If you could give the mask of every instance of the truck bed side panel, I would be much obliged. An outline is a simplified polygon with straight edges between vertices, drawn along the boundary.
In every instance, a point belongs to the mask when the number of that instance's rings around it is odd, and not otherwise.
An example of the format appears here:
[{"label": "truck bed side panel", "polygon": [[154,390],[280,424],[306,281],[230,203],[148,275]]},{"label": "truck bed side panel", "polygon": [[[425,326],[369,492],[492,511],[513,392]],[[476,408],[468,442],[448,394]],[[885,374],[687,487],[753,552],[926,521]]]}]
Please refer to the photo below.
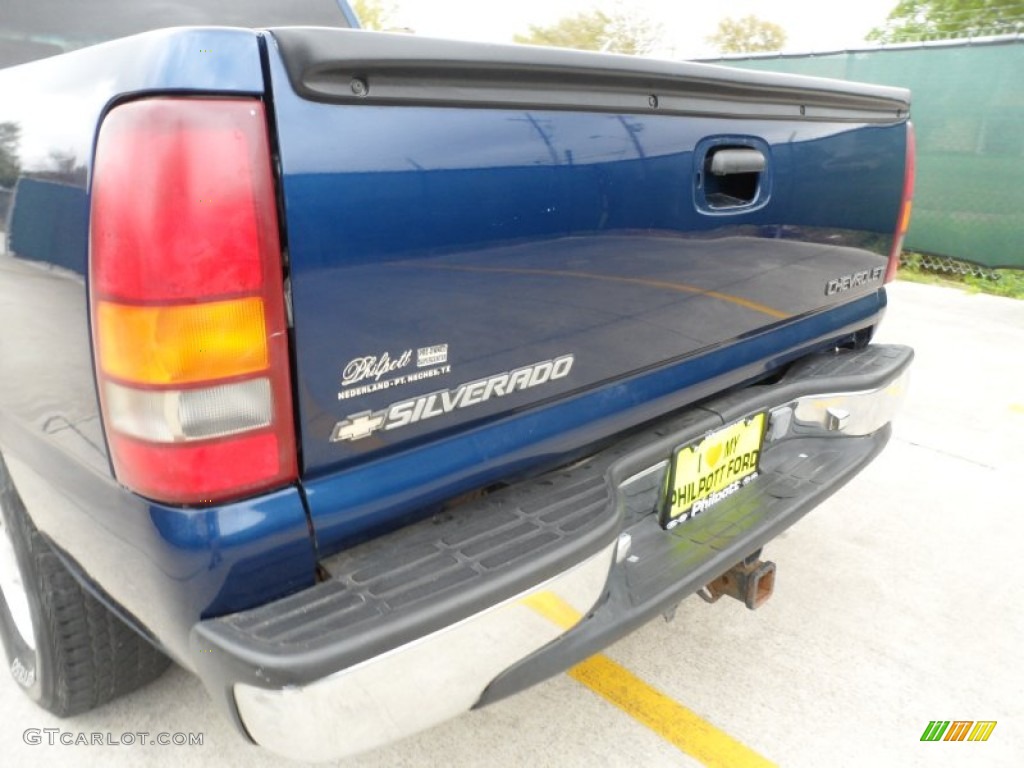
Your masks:
[{"label": "truck bed side panel", "polygon": [[90,170],[97,127],[108,108],[119,100],[154,94],[223,94],[263,96],[259,35],[251,31],[188,29],[150,33],[0,71],[0,122],[18,126],[15,158],[19,175],[0,217],[0,450],[36,525],[120,606],[165,642],[170,653],[183,661],[186,630],[202,615],[219,614],[255,604],[311,583],[314,569],[305,513],[298,490],[293,487],[254,500],[203,509],[180,509],[149,502],[124,490],[112,477],[99,415],[92,363],[86,276]]}]

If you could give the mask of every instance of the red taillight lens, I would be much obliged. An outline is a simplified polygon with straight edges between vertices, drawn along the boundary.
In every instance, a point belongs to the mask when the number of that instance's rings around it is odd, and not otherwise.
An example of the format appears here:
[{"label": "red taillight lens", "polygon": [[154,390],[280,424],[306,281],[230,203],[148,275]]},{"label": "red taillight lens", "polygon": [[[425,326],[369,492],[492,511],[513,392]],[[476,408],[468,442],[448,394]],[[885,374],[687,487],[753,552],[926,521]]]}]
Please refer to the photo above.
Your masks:
[{"label": "red taillight lens", "polygon": [[889,257],[885,278],[885,282],[889,282],[895,278],[900,262],[903,241],[909,227],[912,205],[916,160],[916,142],[914,129],[912,124],[909,120],[906,124],[907,135],[906,142],[905,174],[902,198],[892,247]]},{"label": "red taillight lens", "polygon": [[171,503],[208,503],[236,498],[287,483],[297,476],[280,244],[265,112],[261,102],[249,99],[158,98],[137,101],[113,108],[102,124],[94,162],[91,205],[90,296],[97,379],[109,448],[117,479],[140,494]]}]

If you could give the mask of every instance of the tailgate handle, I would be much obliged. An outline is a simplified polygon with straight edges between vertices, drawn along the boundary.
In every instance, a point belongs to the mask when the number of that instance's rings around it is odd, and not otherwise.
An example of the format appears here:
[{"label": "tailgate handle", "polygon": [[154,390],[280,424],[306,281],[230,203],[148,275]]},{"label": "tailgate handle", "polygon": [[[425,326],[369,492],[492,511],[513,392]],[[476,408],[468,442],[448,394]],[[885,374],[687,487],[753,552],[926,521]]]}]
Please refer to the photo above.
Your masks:
[{"label": "tailgate handle", "polygon": [[733,174],[758,173],[764,171],[766,164],[765,156],[760,150],[752,148],[729,148],[714,151],[711,157],[710,170],[712,174],[720,176]]}]

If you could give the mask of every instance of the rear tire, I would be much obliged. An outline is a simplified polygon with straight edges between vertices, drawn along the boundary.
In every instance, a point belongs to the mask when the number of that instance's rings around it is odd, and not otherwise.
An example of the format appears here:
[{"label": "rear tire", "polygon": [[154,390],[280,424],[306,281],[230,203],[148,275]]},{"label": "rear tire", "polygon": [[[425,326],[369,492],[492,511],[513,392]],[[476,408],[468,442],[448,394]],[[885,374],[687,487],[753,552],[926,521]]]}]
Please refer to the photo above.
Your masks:
[{"label": "rear tire", "polygon": [[31,699],[43,708],[61,717],[84,712],[156,679],[169,666],[169,659],[112,613],[78,583],[29,518],[0,457],[0,631],[11,676]]}]

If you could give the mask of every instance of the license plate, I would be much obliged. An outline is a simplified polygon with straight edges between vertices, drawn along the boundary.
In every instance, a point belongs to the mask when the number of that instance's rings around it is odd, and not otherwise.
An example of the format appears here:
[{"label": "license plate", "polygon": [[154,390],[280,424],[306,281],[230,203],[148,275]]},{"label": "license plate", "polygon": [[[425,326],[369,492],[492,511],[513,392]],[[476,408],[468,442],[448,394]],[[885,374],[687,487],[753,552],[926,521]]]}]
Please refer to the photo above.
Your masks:
[{"label": "license plate", "polygon": [[757,476],[765,429],[766,416],[763,412],[715,431],[694,443],[676,449],[671,460],[666,493],[661,509],[660,521],[663,527],[669,528],[700,514],[729,496]]}]

